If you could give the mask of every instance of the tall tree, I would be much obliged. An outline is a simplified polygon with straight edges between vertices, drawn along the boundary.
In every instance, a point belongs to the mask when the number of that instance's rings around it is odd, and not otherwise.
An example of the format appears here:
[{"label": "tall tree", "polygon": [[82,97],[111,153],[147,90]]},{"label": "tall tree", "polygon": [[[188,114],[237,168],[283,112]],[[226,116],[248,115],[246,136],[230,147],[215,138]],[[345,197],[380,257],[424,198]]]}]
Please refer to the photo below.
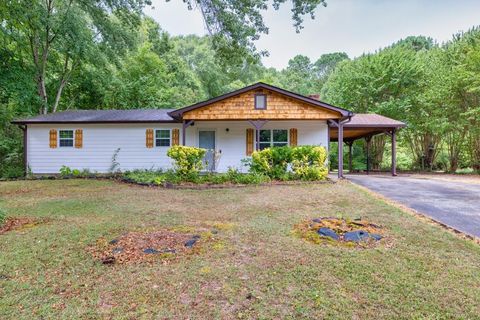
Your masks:
[{"label": "tall tree", "polygon": [[15,0],[3,5],[1,10],[5,17],[1,26],[3,33],[15,41],[19,49],[27,51],[31,58],[31,62],[35,71],[35,80],[37,93],[41,102],[39,113],[55,112],[58,108],[64,88],[69,82],[73,73],[86,61],[94,61],[99,59],[101,52],[107,48],[117,50],[129,44],[128,32],[119,27],[126,24],[130,26],[138,22],[142,7],[146,2],[142,0],[55,0],[36,1]]}]

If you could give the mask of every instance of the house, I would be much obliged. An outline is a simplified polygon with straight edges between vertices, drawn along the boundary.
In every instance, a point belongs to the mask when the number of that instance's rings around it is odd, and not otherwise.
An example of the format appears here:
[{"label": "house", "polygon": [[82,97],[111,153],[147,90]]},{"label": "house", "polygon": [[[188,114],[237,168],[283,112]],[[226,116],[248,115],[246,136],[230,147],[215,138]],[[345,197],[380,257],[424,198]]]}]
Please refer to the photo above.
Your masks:
[{"label": "house", "polygon": [[[343,177],[343,141],[350,145],[355,139],[368,138],[375,134],[388,133],[391,137],[395,149],[395,131],[405,125],[401,122],[378,115],[354,115],[351,111],[328,104],[315,99],[262,83],[257,83],[215,98],[180,109],[94,110],[64,111],[15,121],[24,131],[25,166],[34,174],[57,174],[63,165],[77,169],[87,169],[101,173],[109,172],[114,154],[121,170],[170,168],[172,163],[166,154],[170,146],[179,144],[204,148],[210,150],[206,156],[210,169],[220,172],[226,171],[229,167],[242,168],[242,159],[250,156],[253,151],[269,147],[291,145],[320,145],[328,149],[330,141],[339,141],[339,177]],[[395,174],[395,150],[392,154],[392,174]]]}]

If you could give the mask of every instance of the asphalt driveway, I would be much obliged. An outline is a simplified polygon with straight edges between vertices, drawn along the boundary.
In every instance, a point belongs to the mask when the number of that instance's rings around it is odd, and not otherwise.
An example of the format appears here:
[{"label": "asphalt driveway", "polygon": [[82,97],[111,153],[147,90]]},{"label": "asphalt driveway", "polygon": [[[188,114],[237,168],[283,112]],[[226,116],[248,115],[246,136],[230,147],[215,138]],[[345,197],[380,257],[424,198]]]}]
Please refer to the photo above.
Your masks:
[{"label": "asphalt driveway", "polygon": [[403,176],[393,177],[389,176],[361,175],[346,175],[347,179],[353,182],[385,196],[445,224],[468,234],[480,237],[480,184],[456,181],[442,180],[431,178],[408,176]]}]

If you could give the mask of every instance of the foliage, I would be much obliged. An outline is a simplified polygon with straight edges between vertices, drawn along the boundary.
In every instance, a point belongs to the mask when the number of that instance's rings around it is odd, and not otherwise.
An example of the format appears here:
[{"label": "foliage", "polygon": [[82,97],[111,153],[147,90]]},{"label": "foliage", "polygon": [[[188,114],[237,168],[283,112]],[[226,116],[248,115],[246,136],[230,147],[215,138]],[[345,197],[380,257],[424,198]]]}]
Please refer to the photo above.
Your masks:
[{"label": "foliage", "polygon": [[188,176],[182,176],[171,170],[164,171],[160,170],[137,170],[126,172],[122,175],[125,179],[136,183],[154,185],[162,185],[166,183],[177,184],[185,183],[186,182],[198,184],[225,184],[229,183],[234,184],[259,184],[268,182],[271,180],[266,176],[254,173],[242,173],[235,169],[230,169],[225,173],[210,173],[203,175],[196,175],[192,180],[192,175]]},{"label": "foliage", "polygon": [[118,155],[121,149],[122,148],[117,148],[114,152],[112,156],[110,168],[109,166],[109,173],[115,173],[119,171],[120,164],[118,161]]},{"label": "foliage", "polygon": [[200,148],[184,146],[176,145],[178,146],[172,146],[167,152],[167,156],[174,160],[174,167],[177,174],[182,177],[188,177],[191,179],[195,179],[203,168],[203,159],[206,153],[206,150]]},{"label": "foliage", "polygon": [[327,152],[324,147],[316,146],[299,146],[292,148],[291,161],[291,167],[294,175],[297,179],[306,180],[322,180],[326,179],[328,174],[328,170],[325,164],[327,157]]},{"label": "foliage", "polygon": [[73,169],[67,166],[63,165],[60,169],[59,173],[61,178],[85,178],[92,177],[97,176],[88,169],[82,169],[84,170],[77,169]]},{"label": "foliage", "polygon": [[293,147],[286,146],[280,147],[267,148],[259,151],[255,151],[252,155],[250,166],[250,171],[254,173],[265,175],[273,179],[284,180],[296,179],[307,180],[321,180],[326,179],[328,170],[325,164],[327,155],[326,149],[318,146],[301,146]]},{"label": "foliage", "polygon": [[287,171],[289,162],[291,162],[292,148],[288,146],[278,147],[268,148],[258,151],[253,152],[251,164],[250,169],[251,172],[262,174],[267,176],[273,179],[284,180],[288,180],[289,176]]}]

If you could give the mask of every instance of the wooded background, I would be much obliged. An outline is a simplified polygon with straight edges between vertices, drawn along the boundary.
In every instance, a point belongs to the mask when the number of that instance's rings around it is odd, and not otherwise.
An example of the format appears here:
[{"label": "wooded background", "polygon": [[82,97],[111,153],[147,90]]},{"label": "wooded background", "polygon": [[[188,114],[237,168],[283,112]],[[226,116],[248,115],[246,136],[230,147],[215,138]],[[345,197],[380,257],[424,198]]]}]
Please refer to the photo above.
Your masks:
[{"label": "wooded background", "polygon": [[[79,0],[44,0],[28,1],[19,0],[1,2],[0,11],[0,177],[12,178],[23,175],[21,130],[9,122],[14,119],[64,110],[85,109],[179,108],[261,81],[306,95],[318,93],[323,101],[360,113],[378,113],[407,123],[408,127],[399,133],[398,168],[405,170],[443,170],[453,172],[480,171],[480,27],[456,35],[447,43],[439,44],[429,37],[408,37],[376,52],[351,59],[344,53],[338,52],[320,55],[315,62],[302,55],[293,56],[284,70],[268,69],[260,63],[263,52],[257,52],[254,42],[266,29],[259,13],[267,1],[259,1],[254,5],[247,1],[186,2],[202,9],[210,35],[202,37],[192,35],[173,37],[163,31],[158,23],[142,14],[142,8],[150,3],[140,0],[111,0],[107,1]],[[372,166],[376,169],[388,168],[388,139],[379,135],[373,141]],[[302,15],[310,13],[325,1],[299,0],[292,15],[295,28],[301,29]],[[364,142],[359,140],[354,146],[354,169],[365,169]],[[332,166],[336,165],[334,150],[331,156]],[[216,9],[219,4],[225,5],[220,11]],[[276,1],[276,6],[285,1]]]}]

